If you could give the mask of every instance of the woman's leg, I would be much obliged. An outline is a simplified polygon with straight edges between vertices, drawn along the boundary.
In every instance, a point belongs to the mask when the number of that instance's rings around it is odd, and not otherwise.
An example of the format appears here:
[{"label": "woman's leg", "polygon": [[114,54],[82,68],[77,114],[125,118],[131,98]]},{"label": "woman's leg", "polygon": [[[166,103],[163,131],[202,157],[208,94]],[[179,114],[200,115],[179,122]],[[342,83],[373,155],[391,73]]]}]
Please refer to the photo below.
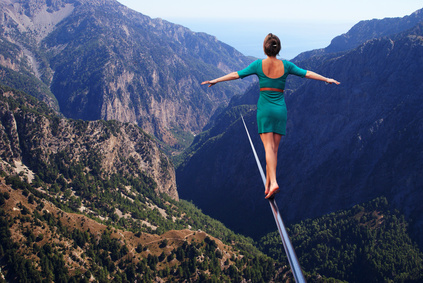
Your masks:
[{"label": "woman's leg", "polygon": [[269,170],[267,165],[267,161],[266,164],[266,183],[265,190],[265,194],[266,196],[269,192],[270,182],[269,174]]},{"label": "woman's leg", "polygon": [[276,178],[277,156],[278,149],[279,145],[282,135],[274,133],[264,133],[260,135],[265,149],[266,155],[266,188],[265,190],[266,198],[269,198],[279,191],[279,187]]}]

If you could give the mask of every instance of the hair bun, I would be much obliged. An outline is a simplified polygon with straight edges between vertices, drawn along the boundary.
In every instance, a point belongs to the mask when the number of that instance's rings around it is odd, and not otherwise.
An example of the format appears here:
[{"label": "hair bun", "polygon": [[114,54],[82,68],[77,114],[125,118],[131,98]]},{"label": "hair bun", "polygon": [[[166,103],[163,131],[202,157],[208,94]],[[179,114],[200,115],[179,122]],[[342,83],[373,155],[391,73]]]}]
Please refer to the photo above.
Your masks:
[{"label": "hair bun", "polygon": [[277,56],[279,53],[281,48],[281,44],[279,38],[275,35],[271,33],[269,33],[266,37],[263,44],[265,54],[268,56]]}]

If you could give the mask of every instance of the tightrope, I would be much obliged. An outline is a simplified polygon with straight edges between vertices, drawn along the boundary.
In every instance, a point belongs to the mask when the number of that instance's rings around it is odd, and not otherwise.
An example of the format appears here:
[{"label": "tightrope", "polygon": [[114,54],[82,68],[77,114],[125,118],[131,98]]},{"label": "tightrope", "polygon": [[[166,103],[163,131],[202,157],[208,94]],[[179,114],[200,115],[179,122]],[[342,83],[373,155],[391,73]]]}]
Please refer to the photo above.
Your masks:
[{"label": "tightrope", "polygon": [[[272,199],[268,199],[270,204],[273,215],[281,237],[282,241],[292,272],[297,283],[305,283],[306,281],[303,274],[297,257],[294,249],[290,240],[282,219],[278,208],[274,198],[270,198]],[[266,178],[263,169],[261,165],[249,133],[249,132],[242,115],[241,114],[242,121],[244,125],[252,150],[259,170],[264,186],[266,186]]]}]

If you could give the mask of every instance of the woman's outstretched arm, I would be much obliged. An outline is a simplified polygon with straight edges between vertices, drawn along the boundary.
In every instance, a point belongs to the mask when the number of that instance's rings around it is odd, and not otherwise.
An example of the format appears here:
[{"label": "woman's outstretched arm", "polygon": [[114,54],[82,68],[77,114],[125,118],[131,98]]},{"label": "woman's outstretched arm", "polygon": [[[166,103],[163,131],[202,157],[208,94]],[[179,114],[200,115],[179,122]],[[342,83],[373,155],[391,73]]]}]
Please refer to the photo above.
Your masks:
[{"label": "woman's outstretched arm", "polygon": [[311,71],[307,71],[306,76],[304,77],[311,79],[323,81],[330,84],[334,83],[338,85],[341,83],[331,78],[327,78],[321,75]]},{"label": "woman's outstretched arm", "polygon": [[210,81],[205,81],[201,83],[201,85],[208,84],[210,85],[207,87],[210,87],[214,85],[219,82],[234,80],[239,79],[239,76],[237,72],[233,72],[226,75]]}]

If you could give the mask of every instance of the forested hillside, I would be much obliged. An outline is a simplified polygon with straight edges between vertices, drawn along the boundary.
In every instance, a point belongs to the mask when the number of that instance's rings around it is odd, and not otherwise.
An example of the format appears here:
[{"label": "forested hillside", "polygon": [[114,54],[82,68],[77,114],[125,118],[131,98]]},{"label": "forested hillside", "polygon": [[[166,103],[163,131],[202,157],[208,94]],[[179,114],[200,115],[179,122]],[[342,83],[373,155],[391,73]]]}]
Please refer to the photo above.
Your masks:
[{"label": "forested hillside", "polygon": [[[283,277],[289,270],[262,254],[246,238],[234,234],[217,222],[205,216],[189,203],[184,202],[174,203],[170,200],[174,209],[184,213],[185,223],[193,224],[192,230],[184,229],[176,231],[168,230],[160,235],[141,232],[132,232],[124,228],[122,223],[107,224],[75,212],[71,208],[48,196],[24,182],[18,177],[5,177],[0,177],[0,250],[1,282],[42,282],[46,281],[59,282],[132,282],[136,280],[144,282],[156,282],[157,278],[167,281],[180,281],[187,280],[207,282],[231,281],[238,282],[244,279],[250,279],[256,282],[263,280],[268,281]],[[225,243],[209,234],[193,227],[206,227],[213,224],[213,234],[218,234]],[[162,219],[161,224],[172,221]]]},{"label": "forested hillside", "polygon": [[1,274],[10,282],[40,282],[47,279],[56,282],[87,282],[90,278],[98,282],[132,282],[136,279],[141,281],[152,282],[158,277],[164,280],[229,281],[238,282],[243,279],[270,281],[285,276],[289,270],[263,254],[255,247],[252,240],[232,232],[221,223],[205,215],[192,204],[178,199],[174,184],[174,174],[172,165],[164,153],[159,150],[154,140],[136,126],[113,121],[78,121],[61,118],[45,104],[27,95],[4,86],[0,86],[0,135],[1,139],[0,156],[0,209],[1,219],[0,260]]},{"label": "forested hillside", "polygon": [[[350,282],[423,282],[423,254],[409,236],[409,226],[404,217],[397,211],[390,211],[390,207],[386,198],[382,197],[364,204],[356,205],[352,209],[337,212],[315,219],[303,221],[289,227],[288,232],[292,235],[291,239],[302,267],[311,273],[318,273],[329,277],[333,277]],[[264,236],[259,242],[260,248],[269,255],[280,262],[287,262],[286,255],[280,248],[280,235],[275,232]]]},{"label": "forested hillside", "polygon": [[[230,82],[210,88],[200,85],[201,81],[243,68],[252,60],[212,36],[135,12],[113,0],[0,0],[0,282],[294,282],[278,234],[272,232],[276,229],[240,117],[244,115],[251,133],[255,133],[255,106],[258,96],[258,85],[245,81]],[[335,39],[328,48],[300,55],[294,60],[299,66],[341,80],[341,86],[324,85],[320,82],[291,79],[285,93],[288,106],[288,132],[281,142],[278,177],[282,192],[276,197],[284,219],[291,224],[289,231],[308,282],[419,282],[423,280],[423,256],[416,243],[422,247],[423,213],[420,202],[423,198],[423,134],[423,80],[423,25],[421,9],[408,17],[361,22],[347,33]],[[253,140],[264,164],[264,154],[258,134],[253,134]]]}]

